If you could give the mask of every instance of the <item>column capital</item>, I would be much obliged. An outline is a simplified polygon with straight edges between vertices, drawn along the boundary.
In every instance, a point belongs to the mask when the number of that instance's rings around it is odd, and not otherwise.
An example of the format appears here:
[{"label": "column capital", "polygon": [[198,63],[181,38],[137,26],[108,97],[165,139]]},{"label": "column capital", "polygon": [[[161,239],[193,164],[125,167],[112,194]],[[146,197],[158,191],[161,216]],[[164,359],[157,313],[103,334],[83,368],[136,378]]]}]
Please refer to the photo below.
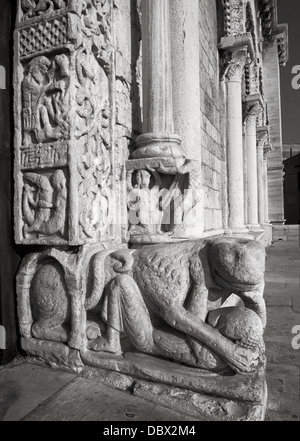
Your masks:
[{"label": "column capital", "polygon": [[273,147],[269,142],[263,145],[265,146],[263,148],[264,152],[264,159],[267,159],[269,154],[273,149]]},{"label": "column capital", "polygon": [[267,142],[269,138],[269,129],[267,126],[257,127],[257,146],[260,151],[261,149],[263,153],[264,146]]},{"label": "column capital", "polygon": [[248,54],[247,47],[242,47],[227,54],[227,61],[228,63],[225,72],[225,78],[229,81],[237,81],[241,82],[244,73],[244,69],[246,65],[249,60],[249,56]]},{"label": "column capital", "polygon": [[245,125],[252,124],[257,124],[259,116],[263,109],[262,108],[260,101],[256,100],[258,101],[249,102],[245,102],[244,105],[244,123]]}]

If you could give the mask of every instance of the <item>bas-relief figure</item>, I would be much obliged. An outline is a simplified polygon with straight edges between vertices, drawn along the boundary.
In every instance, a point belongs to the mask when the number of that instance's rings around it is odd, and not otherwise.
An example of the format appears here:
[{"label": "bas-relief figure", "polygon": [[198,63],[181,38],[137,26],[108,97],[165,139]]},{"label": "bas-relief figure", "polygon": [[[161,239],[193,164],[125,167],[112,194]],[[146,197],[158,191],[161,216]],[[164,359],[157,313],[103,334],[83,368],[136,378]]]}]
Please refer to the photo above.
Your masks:
[{"label": "bas-relief figure", "polygon": [[57,235],[64,237],[65,231],[67,200],[67,191],[66,178],[62,170],[56,170],[49,178],[45,175],[34,173],[24,173],[24,180],[25,183],[23,193],[23,212],[25,224],[24,227],[24,236],[27,237],[32,233],[36,233],[48,236]]},{"label": "bas-relief figure", "polygon": [[[168,238],[184,238],[184,225],[188,216],[193,208],[199,203],[199,194],[195,193],[196,186],[194,184],[193,173],[198,164],[197,161],[182,159],[180,165],[175,164],[166,166],[159,160],[145,159],[145,169],[141,168],[137,170],[127,170],[127,177],[128,206],[129,214],[129,234],[133,240],[139,242],[145,241],[149,243],[168,242]],[[189,199],[194,199],[191,205]]]},{"label": "bas-relief figure", "polygon": [[24,146],[28,146],[32,143],[44,143],[50,141],[64,139],[67,137],[69,124],[66,111],[69,107],[68,93],[69,69],[69,61],[66,55],[62,54],[55,57],[51,62],[49,58],[42,56],[34,58],[28,65],[22,85],[23,99],[23,116],[24,138],[23,142]]}]

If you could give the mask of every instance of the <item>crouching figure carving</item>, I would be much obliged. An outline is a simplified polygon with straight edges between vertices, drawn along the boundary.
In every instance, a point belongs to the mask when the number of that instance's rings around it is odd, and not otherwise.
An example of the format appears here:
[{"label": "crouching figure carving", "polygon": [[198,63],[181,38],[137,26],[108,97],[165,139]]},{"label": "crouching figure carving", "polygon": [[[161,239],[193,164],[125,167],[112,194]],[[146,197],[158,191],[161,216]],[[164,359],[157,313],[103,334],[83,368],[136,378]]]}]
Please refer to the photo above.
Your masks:
[{"label": "crouching figure carving", "polygon": [[[106,254],[100,253],[94,257],[94,286],[86,302],[86,309],[90,310],[100,303],[102,319],[106,324],[106,331],[97,333],[87,333],[89,339],[87,344],[90,351],[122,354],[121,337],[124,333],[138,351],[175,360],[191,366],[216,371],[220,371],[229,367],[240,374],[253,371],[262,359],[264,354],[263,334],[266,323],[266,311],[263,296],[264,286],[265,248],[255,241],[244,239],[223,238],[158,245],[136,250],[121,250]],[[233,300],[232,293],[239,297],[239,302]]]}]

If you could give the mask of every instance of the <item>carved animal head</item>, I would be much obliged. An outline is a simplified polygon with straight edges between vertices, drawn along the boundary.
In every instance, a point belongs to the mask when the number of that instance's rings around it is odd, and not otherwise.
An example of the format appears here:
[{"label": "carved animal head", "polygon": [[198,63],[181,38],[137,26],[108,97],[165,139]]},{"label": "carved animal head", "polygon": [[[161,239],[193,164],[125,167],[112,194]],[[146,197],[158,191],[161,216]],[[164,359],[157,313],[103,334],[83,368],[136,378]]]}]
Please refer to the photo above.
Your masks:
[{"label": "carved animal head", "polygon": [[261,244],[254,240],[225,238],[221,238],[212,242],[209,259],[213,276],[216,282],[220,285],[227,288],[233,288],[242,291],[251,291],[256,289],[259,284],[263,281],[265,270],[265,260],[266,256],[265,249]]}]

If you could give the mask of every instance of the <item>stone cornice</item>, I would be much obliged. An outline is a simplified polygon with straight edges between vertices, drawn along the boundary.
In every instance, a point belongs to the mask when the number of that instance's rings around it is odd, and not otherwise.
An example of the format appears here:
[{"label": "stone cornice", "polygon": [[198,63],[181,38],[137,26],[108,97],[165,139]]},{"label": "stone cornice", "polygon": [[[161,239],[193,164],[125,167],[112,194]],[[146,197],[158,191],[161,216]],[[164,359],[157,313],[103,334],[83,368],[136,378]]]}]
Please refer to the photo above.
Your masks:
[{"label": "stone cornice", "polygon": [[233,52],[240,50],[246,47],[251,58],[251,60],[254,60],[255,56],[255,52],[253,42],[253,38],[252,40],[251,34],[244,34],[246,35],[232,36],[222,37],[220,43],[219,42],[218,48],[220,51]]}]

